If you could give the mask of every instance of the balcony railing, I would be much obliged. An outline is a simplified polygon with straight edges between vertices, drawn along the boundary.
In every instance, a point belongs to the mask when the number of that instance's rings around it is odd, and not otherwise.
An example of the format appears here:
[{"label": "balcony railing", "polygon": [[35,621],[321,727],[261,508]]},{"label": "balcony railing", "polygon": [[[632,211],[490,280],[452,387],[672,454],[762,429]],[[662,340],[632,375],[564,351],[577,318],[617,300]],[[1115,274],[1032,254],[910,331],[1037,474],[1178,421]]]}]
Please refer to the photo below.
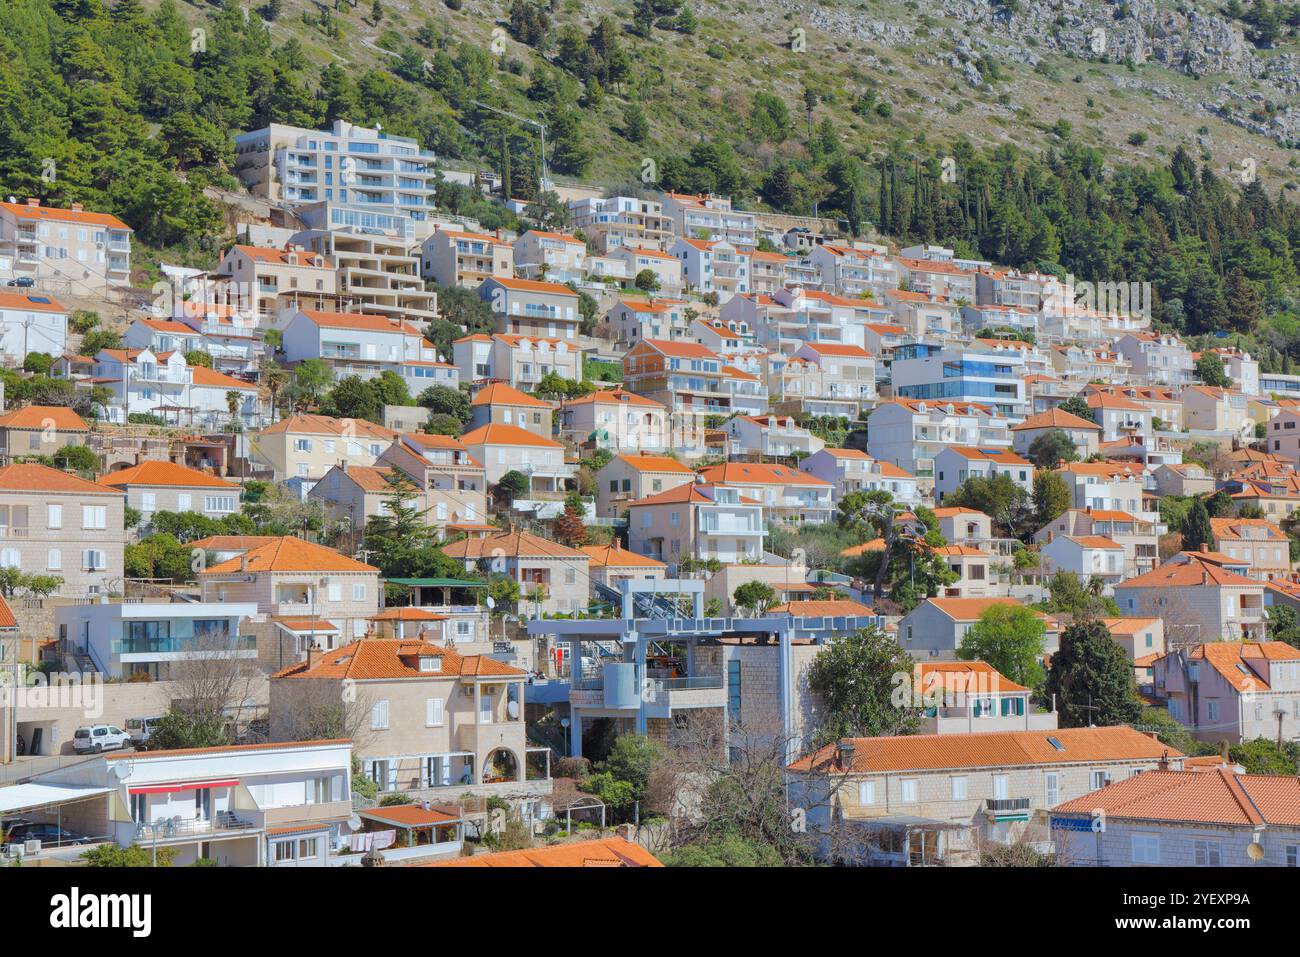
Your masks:
[{"label": "balcony railing", "polygon": [[1027,812],[1031,803],[1029,797],[1016,797],[1018,798],[990,799],[985,800],[986,811],[990,814],[999,815]]}]

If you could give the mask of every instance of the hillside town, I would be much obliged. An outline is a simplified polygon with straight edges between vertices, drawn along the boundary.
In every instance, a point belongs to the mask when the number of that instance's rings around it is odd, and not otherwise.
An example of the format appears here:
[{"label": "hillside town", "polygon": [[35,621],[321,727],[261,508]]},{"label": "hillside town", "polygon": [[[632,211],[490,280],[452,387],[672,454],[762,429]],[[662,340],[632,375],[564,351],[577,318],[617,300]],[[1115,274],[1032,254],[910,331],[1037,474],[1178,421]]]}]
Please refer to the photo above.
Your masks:
[{"label": "hillside town", "polygon": [[[237,175],[253,204],[210,270],[164,262],[142,283],[132,225],[106,212],[15,195],[0,203],[0,691],[0,864],[18,866],[740,866],[745,865],[1298,867],[1300,848],[1300,374],[1271,372],[1230,336],[1197,343],[1155,323],[1143,284],[1024,271],[943,248],[851,238],[836,220],[741,210],[725,196],[645,189],[632,196],[558,181],[542,200],[516,200],[492,171],[447,171],[421,142],[339,120],[320,130],[276,124],[236,136]],[[447,179],[520,217],[518,231],[440,210],[434,184]]]}]

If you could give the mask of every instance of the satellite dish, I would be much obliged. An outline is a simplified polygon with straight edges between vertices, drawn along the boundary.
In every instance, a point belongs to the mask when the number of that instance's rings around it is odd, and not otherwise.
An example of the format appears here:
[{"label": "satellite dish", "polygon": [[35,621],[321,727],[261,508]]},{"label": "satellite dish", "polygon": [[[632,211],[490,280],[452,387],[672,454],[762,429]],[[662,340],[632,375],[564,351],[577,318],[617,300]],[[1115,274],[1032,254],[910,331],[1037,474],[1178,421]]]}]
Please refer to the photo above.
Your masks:
[{"label": "satellite dish", "polygon": [[495,608],[495,601],[493,597],[489,596],[486,599],[486,605],[490,610]]},{"label": "satellite dish", "polygon": [[1246,853],[1248,857],[1252,862],[1256,862],[1260,861],[1264,858],[1265,854],[1263,847],[1257,843],[1252,843],[1248,845]]},{"label": "satellite dish", "polygon": [[507,713],[510,718],[513,719],[517,718],[519,714],[519,703],[515,700],[510,700],[507,704]]},{"label": "satellite dish", "polygon": [[360,815],[353,814],[349,819],[348,823],[350,828],[354,831],[360,830],[363,825],[362,819],[358,816]]}]

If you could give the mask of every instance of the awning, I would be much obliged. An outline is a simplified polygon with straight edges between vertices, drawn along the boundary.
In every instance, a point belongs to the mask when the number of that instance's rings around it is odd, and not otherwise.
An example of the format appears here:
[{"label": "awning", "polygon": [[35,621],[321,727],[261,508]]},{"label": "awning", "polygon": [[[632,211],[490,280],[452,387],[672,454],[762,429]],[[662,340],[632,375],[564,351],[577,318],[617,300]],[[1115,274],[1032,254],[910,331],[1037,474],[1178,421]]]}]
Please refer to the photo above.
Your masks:
[{"label": "awning", "polygon": [[238,779],[225,779],[223,780],[192,782],[184,782],[133,787],[127,788],[130,795],[141,794],[173,793],[175,792],[237,786],[239,783]]},{"label": "awning", "polygon": [[483,588],[487,587],[485,582],[444,578],[391,578],[384,580],[388,583],[412,587],[447,587],[470,588]]},{"label": "awning", "polygon": [[109,793],[114,789],[106,787],[82,787],[49,785],[29,782],[0,788],[0,815],[7,815],[15,812],[77,801]]}]

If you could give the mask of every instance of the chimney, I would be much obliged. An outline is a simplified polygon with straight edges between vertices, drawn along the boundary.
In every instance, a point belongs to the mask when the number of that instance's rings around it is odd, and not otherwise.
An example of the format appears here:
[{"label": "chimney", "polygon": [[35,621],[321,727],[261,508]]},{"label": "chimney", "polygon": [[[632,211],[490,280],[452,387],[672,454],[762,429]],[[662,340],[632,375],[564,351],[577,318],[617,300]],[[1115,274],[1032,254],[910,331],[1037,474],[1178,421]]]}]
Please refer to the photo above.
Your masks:
[{"label": "chimney", "polygon": [[70,205],[70,210],[73,212],[83,212],[83,204],[75,202]]},{"label": "chimney", "polygon": [[1168,751],[1165,751],[1157,763],[1158,770],[1163,771],[1167,771],[1170,769],[1170,765]]},{"label": "chimney", "polygon": [[40,199],[38,198],[28,197],[26,200],[26,205],[30,207],[40,207]]},{"label": "chimney", "polygon": [[241,573],[248,573],[248,559],[246,551],[240,555],[240,567]]},{"label": "chimney", "polygon": [[307,665],[309,670],[316,667],[323,657],[323,651],[318,643],[314,642],[307,650]]},{"label": "chimney", "polygon": [[855,750],[855,745],[848,739],[841,739],[837,744],[836,767],[842,771],[848,771],[852,770]]},{"label": "chimney", "polygon": [[1202,553],[1209,553],[1208,544],[1203,542],[1199,547],[1199,551]]}]

